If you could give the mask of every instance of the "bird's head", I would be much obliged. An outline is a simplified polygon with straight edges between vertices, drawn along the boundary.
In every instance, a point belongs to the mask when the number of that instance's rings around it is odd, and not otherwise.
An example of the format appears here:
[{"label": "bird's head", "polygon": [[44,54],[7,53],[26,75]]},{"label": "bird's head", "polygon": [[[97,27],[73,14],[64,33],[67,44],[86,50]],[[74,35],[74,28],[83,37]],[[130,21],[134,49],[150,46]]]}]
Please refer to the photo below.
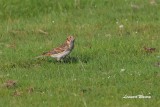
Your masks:
[{"label": "bird's head", "polygon": [[74,43],[75,39],[73,36],[68,36],[67,39],[67,44]]}]

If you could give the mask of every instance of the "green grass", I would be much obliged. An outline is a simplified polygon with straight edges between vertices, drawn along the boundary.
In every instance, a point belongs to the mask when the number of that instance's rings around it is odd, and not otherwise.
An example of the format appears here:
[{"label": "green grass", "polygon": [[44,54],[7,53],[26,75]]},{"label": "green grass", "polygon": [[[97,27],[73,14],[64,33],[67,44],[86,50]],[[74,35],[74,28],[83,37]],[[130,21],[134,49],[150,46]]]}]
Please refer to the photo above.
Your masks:
[{"label": "green grass", "polygon": [[[155,63],[160,62],[160,36],[160,2],[157,0],[157,5],[152,5],[146,0],[69,0],[19,0],[0,0],[0,80],[0,107],[108,107],[158,107],[160,104],[160,96],[159,92],[160,88],[160,68],[154,65]],[[35,59],[36,56],[57,46],[66,40],[66,36],[71,34],[75,36],[76,40],[74,50],[64,62],[58,62],[51,58],[39,59]],[[151,99],[123,99],[124,95],[133,96],[140,95],[151,96]],[[16,80],[17,82],[16,87],[8,88],[3,86],[4,82],[8,80]],[[146,53],[143,48],[143,46],[152,47],[156,48],[156,51],[152,53]],[[21,92],[20,96],[15,96],[13,95],[15,91]],[[33,92],[29,93],[27,91],[29,87],[33,87]],[[132,8],[131,4],[139,5],[139,8]],[[123,24],[124,28],[118,28]]]}]

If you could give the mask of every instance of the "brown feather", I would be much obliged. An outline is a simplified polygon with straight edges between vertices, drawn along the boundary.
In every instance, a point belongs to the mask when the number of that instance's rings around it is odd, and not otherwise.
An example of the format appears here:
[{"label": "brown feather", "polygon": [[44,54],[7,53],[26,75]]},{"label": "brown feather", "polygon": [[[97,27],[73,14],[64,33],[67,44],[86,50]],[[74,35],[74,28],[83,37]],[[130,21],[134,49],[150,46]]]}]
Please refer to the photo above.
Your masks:
[{"label": "brown feather", "polygon": [[68,47],[69,47],[67,43],[62,44],[60,47],[58,47],[53,49],[53,50],[43,53],[42,55],[47,56],[51,56],[51,55],[60,53],[68,49]]},{"label": "brown feather", "polygon": [[[67,55],[71,52],[74,47],[74,40],[73,36],[68,36],[65,42],[66,43],[64,43],[58,47],[51,50],[52,51],[45,52],[40,56],[37,57],[37,58],[45,56],[49,56],[54,57],[55,54],[55,59],[57,54],[57,60],[58,60],[65,57]],[[64,56],[60,56],[59,58],[59,54],[63,55],[64,54]],[[66,54],[65,54],[63,53],[66,52],[70,52]]]}]

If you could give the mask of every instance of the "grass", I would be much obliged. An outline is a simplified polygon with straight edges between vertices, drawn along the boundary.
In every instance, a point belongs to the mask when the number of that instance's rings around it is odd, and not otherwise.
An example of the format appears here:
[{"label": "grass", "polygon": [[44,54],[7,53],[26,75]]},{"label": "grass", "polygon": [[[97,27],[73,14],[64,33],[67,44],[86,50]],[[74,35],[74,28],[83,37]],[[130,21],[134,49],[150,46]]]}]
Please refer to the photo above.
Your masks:
[{"label": "grass", "polygon": [[[108,106],[113,107],[157,107],[160,103],[159,84],[160,68],[154,65],[160,61],[159,57],[160,43],[160,22],[159,1],[157,1],[157,5],[152,5],[146,0],[99,0],[69,0],[39,0],[35,1],[31,0],[0,0],[0,53],[0,86],[0,107],[55,107],[104,107]],[[71,54],[66,58],[64,62],[58,62],[51,58],[39,59],[35,59],[36,56],[57,46],[63,42],[66,38],[66,36],[71,34],[75,36],[76,40],[75,44],[75,48]],[[123,99],[124,95],[133,96],[140,95],[151,96],[151,99]],[[2,85],[8,80],[17,80],[16,86],[8,88]],[[143,48],[143,46],[156,48],[156,51],[152,53],[146,53]],[[138,8],[132,7],[131,4],[138,6]]]}]

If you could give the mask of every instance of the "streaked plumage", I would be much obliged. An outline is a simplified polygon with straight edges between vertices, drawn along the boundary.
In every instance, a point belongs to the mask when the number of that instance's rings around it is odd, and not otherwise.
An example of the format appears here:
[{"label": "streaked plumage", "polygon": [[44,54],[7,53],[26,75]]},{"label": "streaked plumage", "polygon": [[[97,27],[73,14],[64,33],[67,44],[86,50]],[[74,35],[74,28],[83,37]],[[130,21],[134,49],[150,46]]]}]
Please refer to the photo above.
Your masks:
[{"label": "streaked plumage", "polygon": [[69,54],[71,54],[69,53],[73,50],[74,46],[74,40],[75,40],[73,36],[68,36],[67,39],[64,44],[63,44],[58,47],[53,49],[53,50],[43,53],[41,56],[37,57],[37,58],[45,56],[53,57],[53,58],[57,59],[57,61],[61,60],[62,59]]}]

